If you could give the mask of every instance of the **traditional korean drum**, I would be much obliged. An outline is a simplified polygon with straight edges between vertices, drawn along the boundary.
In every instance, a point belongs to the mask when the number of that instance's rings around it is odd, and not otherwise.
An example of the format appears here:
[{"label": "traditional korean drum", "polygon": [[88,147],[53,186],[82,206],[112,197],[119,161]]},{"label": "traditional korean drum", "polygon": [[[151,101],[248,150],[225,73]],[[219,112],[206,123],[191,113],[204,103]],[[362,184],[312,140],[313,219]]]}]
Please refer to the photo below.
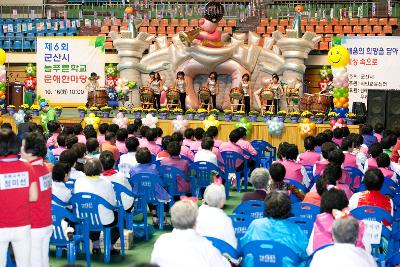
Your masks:
[{"label": "traditional korean drum", "polygon": [[235,87],[230,90],[230,95],[229,93],[231,100],[243,100],[244,96],[244,90],[238,87]]},{"label": "traditional korean drum", "polygon": [[102,89],[98,89],[94,91],[88,93],[88,100],[89,106],[97,106],[99,107],[106,106],[108,101],[108,94],[106,90]]},{"label": "traditional korean drum", "polygon": [[300,111],[306,111],[306,110],[310,111],[312,102],[313,98],[312,100],[313,95],[312,94],[308,94],[306,92],[301,99],[300,102]]},{"label": "traditional korean drum", "polygon": [[180,99],[180,91],[177,89],[173,87],[169,87],[166,93],[167,100],[170,101],[179,101]]},{"label": "traditional korean drum", "polygon": [[143,87],[143,88],[139,90],[140,96],[141,103],[142,102],[152,102],[154,98],[154,94],[153,90],[149,87]]},{"label": "traditional korean drum", "polygon": [[311,111],[315,113],[324,113],[324,114],[328,111],[329,107],[330,99],[330,95],[322,94],[314,94],[312,97]]},{"label": "traditional korean drum", "polygon": [[201,102],[209,101],[211,98],[211,92],[208,87],[204,87],[206,86],[202,87],[201,87],[199,91],[199,97]]},{"label": "traditional korean drum", "polygon": [[266,89],[262,89],[262,91],[260,93],[260,98],[262,102],[269,101],[273,101],[274,99],[274,92],[270,90]]}]

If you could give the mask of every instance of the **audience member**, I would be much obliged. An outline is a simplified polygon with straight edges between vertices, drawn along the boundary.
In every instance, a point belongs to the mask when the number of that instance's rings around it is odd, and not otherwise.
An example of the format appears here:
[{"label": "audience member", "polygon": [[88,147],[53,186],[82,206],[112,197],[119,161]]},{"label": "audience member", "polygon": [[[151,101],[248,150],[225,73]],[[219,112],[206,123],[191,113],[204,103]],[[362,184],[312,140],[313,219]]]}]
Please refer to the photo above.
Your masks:
[{"label": "audience member", "polygon": [[101,149],[102,152],[106,151],[110,151],[114,156],[114,158],[117,162],[120,156],[118,148],[116,146],[116,138],[114,133],[112,132],[107,132],[105,136],[105,142],[102,144]]},{"label": "audience member", "polygon": [[76,152],[71,149],[67,149],[61,153],[59,158],[59,162],[67,163],[71,167],[70,178],[72,180],[76,180],[80,178],[85,176],[83,172],[75,169],[76,162],[78,158]]},{"label": "audience member", "polygon": [[332,142],[333,138],[333,132],[329,129],[325,130],[323,133],[325,134],[326,138],[326,142]]},{"label": "audience member", "polygon": [[176,132],[172,134],[172,141],[178,142],[180,144],[181,148],[180,154],[184,156],[192,161],[194,160],[194,153],[188,147],[183,145],[183,141],[184,141],[183,135],[180,132]]},{"label": "audience member", "polygon": [[79,171],[83,172],[84,170],[84,165],[86,162],[86,154],[87,152],[86,145],[82,143],[76,143],[78,144],[74,144],[71,149],[72,150],[76,153],[77,157],[76,163],[74,167],[77,171]]},{"label": "audience member", "polygon": [[374,135],[379,143],[380,142],[381,142],[382,137],[383,138],[382,134],[385,129],[383,124],[379,122],[375,124],[374,129]]},{"label": "audience member", "polygon": [[155,141],[157,137],[157,132],[155,128],[151,128],[146,131],[146,140],[145,145],[141,144],[140,143],[140,147],[147,147],[151,153],[151,154],[156,155],[161,151],[161,147],[157,145]]},{"label": "audience member", "polygon": [[327,138],[325,134],[323,133],[319,133],[315,138],[316,146],[315,151],[319,153],[321,153],[321,148],[324,143],[327,142]]},{"label": "audience member", "polygon": [[163,160],[165,158],[171,157],[167,150],[168,144],[173,141],[171,136],[169,135],[162,137],[162,142],[161,147],[162,145],[162,151],[160,151],[157,155],[156,160],[159,161]]},{"label": "audience member", "polygon": [[138,139],[139,141],[139,147],[147,147],[147,142],[146,135],[147,131],[151,128],[147,126],[141,126],[140,131],[140,138]]},{"label": "audience member", "polygon": [[110,132],[114,133],[116,135],[118,130],[119,130],[120,127],[116,124],[114,123],[112,124],[110,124],[107,131]]},{"label": "audience member", "polygon": [[137,165],[138,163],[136,160],[136,152],[138,148],[139,144],[138,138],[134,137],[128,137],[125,142],[126,147],[128,151],[128,153],[121,155],[120,160],[118,167],[119,167],[119,171],[125,175],[125,177],[129,177],[129,173],[131,168]]},{"label": "audience member", "polygon": [[104,142],[105,144],[105,136],[108,129],[109,125],[108,123],[101,123],[99,126],[99,131],[100,135],[97,137],[100,147]]},{"label": "audience member", "polygon": [[[330,152],[328,157],[329,161],[329,164],[334,164],[338,166],[341,169],[343,165],[345,158],[345,156],[343,152],[339,149],[334,149],[334,150]],[[351,178],[348,172],[346,171],[342,171],[340,180],[337,181],[341,184],[349,185],[351,182]],[[359,183],[359,181],[357,181],[355,186],[358,187]]]},{"label": "audience member", "polygon": [[[52,181],[53,179],[52,188],[52,194],[60,200],[65,203],[69,203],[70,200],[72,196],[71,190],[70,189],[66,187],[65,182],[69,181],[69,177],[71,169],[70,165],[67,163],[62,162],[58,162],[53,166],[52,173]],[[54,204],[58,205],[59,204],[53,201],[52,200],[52,204]]]},{"label": "audience member", "polygon": [[128,136],[129,137],[136,137],[137,135],[138,130],[139,128],[137,124],[130,124],[127,126]]},{"label": "audience member", "polygon": [[62,134],[59,134],[57,137],[57,144],[58,146],[52,150],[52,152],[55,158],[58,160],[61,153],[67,149],[66,144],[66,135]]},{"label": "audience member", "polygon": [[67,135],[66,140],[65,142],[66,146],[67,149],[71,149],[74,144],[78,143],[78,137],[73,134],[69,134],[71,135]]},{"label": "audience member", "polygon": [[217,139],[219,132],[217,127],[215,126],[210,126],[207,130],[206,132],[209,136],[213,138],[214,142],[214,146],[217,148],[219,148],[219,147],[222,143],[222,141],[218,139]]},{"label": "audience member", "polygon": [[201,149],[195,154],[194,158],[194,162],[204,161],[209,162],[215,165],[216,166],[218,166],[218,162],[217,157],[212,151],[213,146],[214,148],[214,141],[213,139],[209,137],[204,137],[201,144]]},{"label": "audience member", "polygon": [[238,130],[241,135],[241,138],[235,143],[242,148],[243,152],[247,152],[244,155],[245,158],[251,160],[251,157],[257,155],[257,151],[254,148],[249,141],[246,140],[247,132],[246,128],[240,127],[239,126]]},{"label": "audience member", "polygon": [[300,183],[302,183],[308,186],[310,182],[307,172],[304,167],[299,163],[296,160],[299,154],[297,145],[291,144],[287,147],[286,153],[286,157],[280,163],[285,167],[286,171],[286,178],[294,180]]},{"label": "audience member", "polygon": [[100,154],[99,150],[99,146],[100,146],[97,138],[88,138],[86,144],[87,153],[86,157],[89,158],[91,158],[96,157],[94,158],[99,158]]},{"label": "audience member", "polygon": [[354,143],[351,137],[350,136],[343,139],[341,147],[342,150],[344,155],[344,159],[343,166],[349,167],[358,168],[357,162],[356,155],[353,154]]},{"label": "audience member", "polygon": [[194,132],[194,130],[192,128],[188,128],[184,131],[184,135],[185,139],[183,141],[183,145],[188,147],[189,147],[189,149],[193,142]]},{"label": "audience member", "polygon": [[333,137],[332,142],[336,144],[339,147],[341,147],[343,139],[343,129],[341,128],[335,128],[333,131]]},{"label": "audience member", "polygon": [[243,194],[242,198],[242,202],[252,200],[257,200],[264,201],[266,197],[268,184],[270,183],[270,174],[268,170],[264,168],[255,168],[251,174],[250,178],[249,179],[250,183],[252,184],[254,188],[254,192],[247,192]]},{"label": "audience member", "polygon": [[47,124],[47,128],[49,132],[48,136],[49,136],[46,143],[47,148],[53,149],[56,147],[57,143],[57,138],[60,133],[61,129],[60,125],[58,122],[54,121],[49,121]]},{"label": "audience member", "polygon": [[284,165],[278,162],[276,162],[271,165],[269,169],[269,173],[272,179],[272,180],[269,185],[269,192],[278,191],[284,191],[289,193],[287,194],[293,194],[302,201],[306,192],[303,192],[293,185],[289,184],[285,182],[284,181],[286,173],[286,170]]},{"label": "audience member", "polygon": [[350,135],[350,131],[348,127],[347,126],[342,128],[343,130],[343,138],[345,138],[349,136]]},{"label": "audience member", "polygon": [[389,158],[392,154],[393,148],[396,144],[397,143],[397,139],[396,135],[392,134],[391,134],[382,138],[380,142],[382,146],[383,150],[384,153],[388,154]]},{"label": "audience member", "polygon": [[373,144],[378,142],[377,138],[373,135],[373,129],[371,125],[370,124],[366,124],[362,126],[361,131],[364,142],[363,144],[365,144],[368,148]]},{"label": "audience member", "polygon": [[78,123],[73,126],[73,131],[75,135],[76,135],[78,139],[78,143],[86,144],[86,138],[83,134],[83,129],[81,124],[79,123]]},{"label": "audience member", "polygon": [[390,158],[386,153],[382,153],[377,157],[376,162],[377,160],[377,165],[379,169],[385,177],[391,179],[396,182],[397,182],[397,175],[394,171],[390,169],[390,163],[391,165]]},{"label": "audience member", "polygon": [[383,149],[381,144],[377,142],[378,143],[371,144],[368,151],[371,157],[365,162],[364,169],[364,174],[368,169],[372,168],[376,168],[378,167],[377,164],[376,159],[382,152],[383,154]]},{"label": "audience member", "polygon": [[194,134],[195,140],[191,143],[190,148],[191,151],[197,152],[201,147],[201,141],[203,138],[205,133],[204,129],[199,127],[194,130]]},{"label": "audience member", "polygon": [[118,149],[120,154],[126,154],[128,151],[125,144],[125,140],[128,138],[128,134],[127,129],[123,128],[121,128],[117,131],[116,138],[116,146]]},{"label": "audience member", "polygon": [[88,126],[87,124],[83,130],[84,135],[86,139],[86,140],[90,138],[97,138],[97,132],[94,128],[94,126],[89,124]]},{"label": "audience member", "polygon": [[304,147],[306,151],[303,153],[299,155],[298,162],[303,165],[313,165],[318,161],[321,159],[321,154],[317,152],[314,150],[316,145],[316,138],[312,136],[309,136],[304,139]]},{"label": "audience member", "polygon": [[162,141],[163,131],[160,127],[156,127],[157,136],[156,140],[156,144],[160,146],[162,145]]},{"label": "audience member", "polygon": [[[241,133],[237,130],[239,129],[236,129],[232,131],[231,132],[229,136],[229,142],[225,142],[221,144],[219,150],[219,154],[217,155],[218,161],[223,162],[221,163],[225,162],[223,161],[221,153],[225,151],[232,151],[237,153],[243,156],[243,149],[235,143],[241,138]],[[244,161],[240,159],[236,161],[236,167],[239,168],[242,164],[243,162]]]},{"label": "audience member", "polygon": [[325,168],[329,163],[328,159],[329,157],[329,153],[335,149],[336,149],[336,147],[334,143],[330,142],[325,142],[321,147],[321,149],[322,159],[316,162],[314,166],[313,173],[314,176],[319,175],[322,173]]},{"label": "audience member", "polygon": [[279,144],[277,152],[277,158],[276,162],[282,163],[283,160],[286,159],[286,154],[288,147],[290,144],[287,142],[283,142]]},{"label": "audience member", "polygon": [[315,184],[316,190],[316,191],[311,190],[307,193],[306,194],[303,200],[304,203],[307,203],[312,204],[318,206],[320,206],[321,197],[323,193],[327,190],[327,187],[329,182],[326,176],[328,175],[325,173],[318,178]]}]

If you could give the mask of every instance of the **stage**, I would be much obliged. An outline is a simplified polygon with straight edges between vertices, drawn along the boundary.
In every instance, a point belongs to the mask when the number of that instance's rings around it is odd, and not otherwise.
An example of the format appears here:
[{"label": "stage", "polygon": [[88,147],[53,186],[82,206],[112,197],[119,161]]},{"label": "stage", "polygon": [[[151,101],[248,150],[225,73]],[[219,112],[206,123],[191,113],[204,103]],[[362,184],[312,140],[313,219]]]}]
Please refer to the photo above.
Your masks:
[{"label": "stage", "polygon": [[[258,121],[260,122],[252,122],[253,127],[249,139],[250,140],[260,139],[265,140],[272,144],[273,146],[277,146],[284,141],[298,145],[300,152],[304,151],[303,140],[300,135],[298,125],[300,124],[289,123],[285,123],[285,128],[280,136],[272,135],[268,134],[268,127],[265,122]],[[224,141],[228,140],[229,134],[235,127],[236,121],[227,122],[220,119],[219,134],[218,138]],[[75,118],[71,112],[66,112],[66,114],[61,116],[58,121],[62,124],[68,125],[80,123],[84,120],[76,116]],[[157,126],[163,129],[164,135],[169,135],[173,133],[173,129],[172,120],[158,120]],[[189,120],[189,127],[194,128],[203,127],[203,122],[199,120]],[[325,124],[316,124],[317,133],[330,129],[330,125],[326,122]],[[7,115],[2,117],[4,122],[8,122],[12,125],[14,130],[16,130],[14,118]],[[348,125],[350,132],[355,133],[359,133],[360,125]],[[101,122],[112,123],[112,118],[101,118]],[[34,117],[33,121],[40,124],[40,117]],[[129,121],[133,123],[133,119],[132,115],[128,115]]]}]

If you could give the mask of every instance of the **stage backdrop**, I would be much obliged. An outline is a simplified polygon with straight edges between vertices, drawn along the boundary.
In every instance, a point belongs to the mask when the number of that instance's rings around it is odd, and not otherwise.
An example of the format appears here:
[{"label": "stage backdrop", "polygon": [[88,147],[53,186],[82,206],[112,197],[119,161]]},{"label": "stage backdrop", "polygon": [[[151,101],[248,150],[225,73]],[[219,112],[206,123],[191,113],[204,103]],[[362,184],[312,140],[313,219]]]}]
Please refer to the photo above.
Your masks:
[{"label": "stage backdrop", "polygon": [[348,48],[351,55],[351,59],[347,68],[349,76],[349,93],[350,109],[353,102],[362,102],[367,105],[368,90],[400,90],[400,81],[399,77],[400,61],[400,37],[395,36],[357,37],[340,37],[341,44]]},{"label": "stage backdrop", "polygon": [[104,85],[104,68],[105,64],[104,47],[104,37],[91,36],[83,37],[37,37],[37,52],[36,56],[37,68],[37,85],[38,95],[48,100],[51,105],[58,105],[74,107],[87,103],[87,93],[85,89],[85,84],[91,72],[96,72],[100,77],[99,82],[100,86]]}]

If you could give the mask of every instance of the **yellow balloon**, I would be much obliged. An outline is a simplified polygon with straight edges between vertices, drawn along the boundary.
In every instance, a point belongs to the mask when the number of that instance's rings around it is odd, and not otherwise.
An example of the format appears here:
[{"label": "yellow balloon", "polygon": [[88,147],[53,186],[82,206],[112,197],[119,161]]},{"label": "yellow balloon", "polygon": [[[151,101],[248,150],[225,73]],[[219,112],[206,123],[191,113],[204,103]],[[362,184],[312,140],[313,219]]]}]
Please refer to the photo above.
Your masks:
[{"label": "yellow balloon", "polygon": [[6,61],[6,54],[4,50],[2,49],[0,49],[0,65],[3,65]]},{"label": "yellow balloon", "polygon": [[346,47],[342,46],[336,46],[332,48],[331,48],[328,53],[328,61],[331,66],[337,68],[345,67],[348,63],[350,59],[350,54]]}]

